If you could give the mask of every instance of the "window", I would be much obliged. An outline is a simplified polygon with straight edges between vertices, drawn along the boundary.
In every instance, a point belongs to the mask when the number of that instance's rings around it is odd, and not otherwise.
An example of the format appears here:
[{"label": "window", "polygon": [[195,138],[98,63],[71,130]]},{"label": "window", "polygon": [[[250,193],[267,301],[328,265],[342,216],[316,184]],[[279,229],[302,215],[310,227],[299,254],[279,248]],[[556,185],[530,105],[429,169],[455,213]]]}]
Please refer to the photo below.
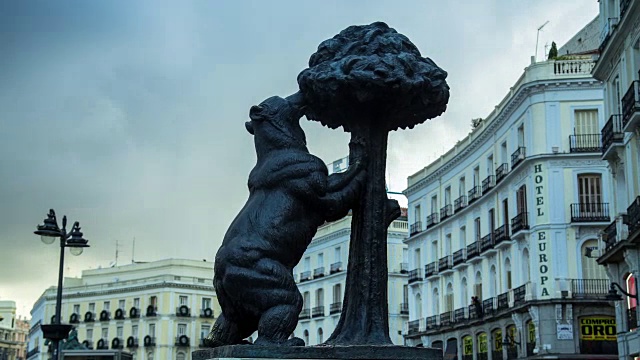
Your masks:
[{"label": "window", "polygon": [[87,328],[86,331],[86,339],[90,341],[92,341],[93,337],[93,329],[89,328]]},{"label": "window", "polygon": [[187,324],[178,324],[177,329],[178,336],[186,335],[187,331]]},{"label": "window", "polygon": [[452,247],[451,243],[452,241],[452,237],[450,233],[445,235],[445,244],[444,255],[447,256],[451,255],[452,253]]},{"label": "window", "polygon": [[440,314],[440,302],[439,304],[440,297],[439,292],[437,288],[436,287],[433,291],[433,297],[432,301],[433,305],[432,314],[435,315]]},{"label": "window", "polygon": [[421,257],[420,250],[419,248],[414,250],[414,269],[420,269],[421,267]]},{"label": "window", "polygon": [[202,309],[206,309],[211,308],[211,303],[212,299],[210,298],[202,298]]},{"label": "window", "polygon": [[74,306],[73,304],[73,313],[76,314],[80,314],[80,306],[79,304],[75,304]]},{"label": "window", "polygon": [[308,291],[304,293],[303,297],[304,307],[302,308],[306,309],[310,309],[310,295]]},{"label": "window", "polygon": [[431,247],[432,261],[438,261],[440,252],[439,251],[438,246],[438,242],[437,240],[433,240],[431,243]]},{"label": "window", "polygon": [[117,336],[118,338],[122,338],[123,336],[123,328],[122,326],[118,326],[116,330],[117,330]]},{"label": "window", "polygon": [[153,338],[155,337],[155,331],[156,327],[154,323],[150,324],[149,323],[148,330],[148,335]]},{"label": "window", "polygon": [[449,312],[454,310],[454,298],[453,287],[451,283],[448,283],[445,298],[445,312]]},{"label": "window", "polygon": [[[508,225],[509,223],[509,218],[508,203],[508,199],[504,199],[502,202],[503,219],[502,224],[504,225]],[[508,226],[505,226],[506,231],[508,230]]]},{"label": "window", "polygon": [[602,203],[601,174],[582,174],[578,176],[578,188],[579,204],[593,204]]},{"label": "window", "polygon": [[474,232],[475,241],[479,241],[481,238],[481,222],[479,217],[478,217],[474,219]]},{"label": "window", "polygon": [[310,257],[306,256],[304,260],[304,271],[310,271],[311,266],[310,261]]},{"label": "window", "polygon": [[461,284],[462,283],[461,289],[462,287],[462,292],[463,306],[467,304],[467,302],[470,302],[470,298],[468,295],[468,289],[467,282],[466,278],[462,278]]},{"label": "window", "polygon": [[304,330],[303,335],[303,339],[305,343],[306,346],[310,345],[309,342],[309,334],[308,330]]},{"label": "window", "polygon": [[93,313],[94,311],[95,313],[95,303],[89,303],[88,307],[88,311]]},{"label": "window", "polygon": [[518,147],[524,147],[525,142],[524,123],[517,128],[517,133]]},{"label": "window", "polygon": [[420,205],[416,205],[414,208],[414,222],[422,221],[421,220],[421,209]]},{"label": "window", "polygon": [[318,261],[317,267],[323,267],[324,265],[324,255],[323,253],[319,253],[317,256],[317,263]]},{"label": "window", "polygon": [[431,213],[437,213],[439,209],[438,208],[437,195],[433,195],[431,199]]},{"label": "window", "polygon": [[449,186],[448,185],[445,189],[444,196],[444,200],[445,204],[443,205],[451,205],[451,187]]},{"label": "window", "polygon": [[462,196],[466,194],[465,178],[464,176],[459,179],[459,196]]},{"label": "window", "polygon": [[319,328],[317,334],[318,340],[318,344],[321,344],[323,341],[323,332],[322,328]]},{"label": "window", "polygon": [[403,303],[407,304],[408,302],[409,293],[408,290],[408,285],[404,284],[406,285],[403,285]]},{"label": "window", "polygon": [[108,328],[102,328],[101,330],[101,334],[103,339],[108,339]]},{"label": "window", "polygon": [[125,301],[124,299],[120,299],[118,304],[118,308],[122,310],[125,310]]},{"label": "window", "polygon": [[422,312],[422,305],[421,296],[419,293],[415,295],[415,299],[416,315],[416,319],[421,319],[423,315]]},{"label": "window", "polygon": [[109,311],[110,309],[110,301],[105,301],[103,304],[103,310],[105,310]]},{"label": "window", "polygon": [[151,306],[157,307],[157,297],[155,296],[151,296],[150,299],[150,305],[153,305]]},{"label": "window", "polygon": [[135,338],[139,337],[138,336],[139,329],[138,331],[138,325],[132,325],[132,336]]},{"label": "window", "polygon": [[466,228],[467,227],[464,226],[460,227],[459,236],[459,248],[462,249],[466,247]]},{"label": "window", "polygon": [[323,289],[317,289],[316,292],[316,306],[319,307],[324,306],[324,298]]},{"label": "window", "polygon": [[598,119],[598,109],[592,109],[588,110],[575,110],[575,120],[574,135],[587,135],[600,134],[599,124]]},{"label": "window", "polygon": [[133,305],[136,308],[140,308],[140,298],[134,298]]},{"label": "window", "polygon": [[517,215],[519,215],[527,212],[526,188],[526,185],[522,185],[517,191],[516,193],[516,197]]},{"label": "window", "polygon": [[188,305],[188,296],[184,296],[183,295],[179,296],[179,306]]},{"label": "window", "polygon": [[341,262],[341,247],[336,247],[334,250],[334,256],[335,262]]},{"label": "window", "polygon": [[494,163],[493,154],[487,157],[487,176],[493,175],[494,171]]},{"label": "window", "polygon": [[333,303],[339,303],[342,301],[342,297],[341,284],[335,284],[333,287]]},{"label": "window", "polygon": [[604,266],[600,266],[597,262],[595,258],[585,256],[591,251],[598,249],[598,242],[596,239],[585,241],[582,246],[580,251],[582,263],[582,279],[607,279],[606,270]]},{"label": "window", "polygon": [[506,282],[506,286],[507,290],[511,290],[512,288],[512,275],[510,259],[508,257],[505,261]]},{"label": "window", "polygon": [[474,187],[480,185],[480,170],[479,166],[476,166],[473,170],[473,185]]},{"label": "window", "polygon": [[482,276],[480,271],[476,272],[474,288],[474,295],[479,298],[477,299],[482,299]]},{"label": "window", "polygon": [[202,339],[206,338],[210,331],[211,330],[210,325],[206,324],[204,324],[201,326],[200,337]]},{"label": "window", "polygon": [[500,154],[501,152],[501,163],[508,163],[510,159],[508,155],[507,141],[506,143],[506,141],[501,144]]},{"label": "window", "polygon": [[488,213],[488,219],[489,229],[490,235],[495,229],[495,209],[490,209]]}]

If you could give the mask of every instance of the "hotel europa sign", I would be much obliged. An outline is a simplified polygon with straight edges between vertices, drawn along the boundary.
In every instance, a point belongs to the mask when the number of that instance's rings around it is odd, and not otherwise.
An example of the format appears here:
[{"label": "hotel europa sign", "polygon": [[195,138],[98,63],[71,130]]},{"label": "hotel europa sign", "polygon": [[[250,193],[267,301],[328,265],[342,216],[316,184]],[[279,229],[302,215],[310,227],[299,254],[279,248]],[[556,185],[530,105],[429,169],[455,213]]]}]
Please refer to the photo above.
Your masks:
[{"label": "hotel europa sign", "polygon": [[[539,282],[540,286],[539,293],[539,298],[550,298],[549,285],[551,284],[549,266],[550,265],[549,256],[550,250],[546,231],[538,231],[533,234],[537,241],[538,263]],[[542,164],[534,164],[534,185],[536,222],[541,223],[545,216],[545,209],[547,201],[546,196],[546,175],[543,171]]]}]

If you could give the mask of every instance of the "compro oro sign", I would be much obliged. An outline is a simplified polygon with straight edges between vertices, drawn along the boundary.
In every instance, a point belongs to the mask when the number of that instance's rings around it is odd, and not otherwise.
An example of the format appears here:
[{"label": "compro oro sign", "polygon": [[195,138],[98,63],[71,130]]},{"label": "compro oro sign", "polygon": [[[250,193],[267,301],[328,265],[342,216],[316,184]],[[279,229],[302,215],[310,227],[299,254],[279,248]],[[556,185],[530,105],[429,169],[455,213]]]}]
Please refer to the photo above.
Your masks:
[{"label": "compro oro sign", "polygon": [[584,317],[580,319],[580,340],[601,341],[616,341],[616,323],[615,318],[607,317]]}]

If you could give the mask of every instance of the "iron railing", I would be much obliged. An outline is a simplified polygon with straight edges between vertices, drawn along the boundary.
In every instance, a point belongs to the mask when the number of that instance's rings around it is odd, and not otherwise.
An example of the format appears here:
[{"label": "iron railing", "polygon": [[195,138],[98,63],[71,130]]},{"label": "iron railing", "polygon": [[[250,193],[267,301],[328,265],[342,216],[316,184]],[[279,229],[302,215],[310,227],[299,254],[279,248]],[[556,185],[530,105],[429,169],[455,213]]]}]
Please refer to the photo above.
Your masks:
[{"label": "iron railing", "polygon": [[474,242],[466,246],[466,260],[470,260],[474,258],[479,255],[479,246],[478,242]]},{"label": "iron railing", "polygon": [[529,229],[528,218],[528,212],[522,212],[517,215],[513,218],[511,220],[511,226],[512,234],[516,234],[518,232],[522,230],[527,230]]},{"label": "iron railing", "polygon": [[640,228],[640,196],[637,196],[627,209],[627,221],[629,236],[635,232]]},{"label": "iron railing", "polygon": [[302,282],[306,281],[311,280],[311,271],[305,271],[301,273],[300,274],[300,280],[298,281]]},{"label": "iron railing", "polygon": [[312,317],[324,317],[325,315],[325,306],[317,306],[312,308]]},{"label": "iron railing", "polygon": [[482,191],[484,195],[488,191],[495,186],[495,177],[494,175],[490,175],[482,181]]},{"label": "iron railing", "polygon": [[445,271],[449,269],[453,266],[452,261],[452,257],[451,255],[447,255],[447,256],[440,258],[438,262],[438,271],[441,272]]},{"label": "iron railing", "polygon": [[453,213],[451,204],[448,204],[446,205],[440,209],[440,220],[442,221],[452,215]]},{"label": "iron railing", "polygon": [[627,92],[624,96],[621,101],[622,105],[622,113],[623,117],[622,119],[623,127],[626,127],[629,121],[635,112],[640,111],[640,81],[637,80],[632,82]]},{"label": "iron railing", "polygon": [[618,241],[617,230],[617,220],[615,220],[610,224],[603,230],[603,234],[602,238],[605,244],[605,252],[610,250],[611,249],[616,245]]},{"label": "iron railing", "polygon": [[308,319],[311,317],[311,313],[309,308],[303,308],[300,313],[299,318],[300,319]]},{"label": "iron railing", "polygon": [[509,239],[508,226],[505,224],[496,229],[495,231],[494,229],[494,241],[496,245],[502,243],[500,242],[511,240]]},{"label": "iron railing", "polygon": [[427,228],[436,224],[439,222],[438,215],[438,213],[434,212],[428,216],[426,220],[426,224]]},{"label": "iron railing", "polygon": [[461,209],[467,206],[467,196],[465,195],[461,195],[460,197],[455,200],[454,201],[454,211],[456,212]]},{"label": "iron railing", "polygon": [[509,293],[507,292],[499,295],[498,294],[497,301],[497,310],[499,311],[505,309],[507,309],[509,306],[509,302],[508,297]]},{"label": "iron railing", "polygon": [[414,282],[423,280],[421,273],[421,269],[413,269],[415,270],[411,270],[408,275],[408,283],[412,283]]},{"label": "iron railing", "polygon": [[453,253],[453,266],[459,265],[465,261],[465,250],[467,249],[459,249]]},{"label": "iron railing", "polygon": [[571,222],[606,222],[610,221],[609,212],[609,203],[575,203],[570,205],[571,211]]},{"label": "iron railing", "polygon": [[511,158],[511,168],[513,169],[523,161],[526,157],[526,148],[522,146],[520,146],[512,153]]},{"label": "iron railing", "polygon": [[601,131],[602,153],[605,154],[608,149],[615,143],[623,143],[624,135],[622,121],[622,114],[613,114],[606,123]]},{"label": "iron railing", "polygon": [[454,311],[454,322],[459,323],[464,322],[462,321],[466,320],[465,313],[466,308],[459,308]]},{"label": "iron railing", "polygon": [[450,311],[440,314],[440,326],[448,326],[452,324],[453,322],[453,312],[451,311]]},{"label": "iron railing", "polygon": [[522,304],[525,302],[526,292],[526,284],[518,287],[513,290],[513,295],[514,305],[517,305]]},{"label": "iron railing", "polygon": [[509,172],[508,167],[508,163],[502,163],[496,170],[495,178],[496,184],[500,182],[508,173]]},{"label": "iron railing", "polygon": [[330,305],[330,314],[333,314],[340,313],[342,309],[342,302],[336,302],[331,304]]},{"label": "iron railing", "polygon": [[409,335],[413,334],[417,334],[419,331],[420,321],[419,319],[417,320],[413,320],[408,322],[408,333]]},{"label": "iron railing", "polygon": [[570,149],[571,153],[602,152],[601,139],[601,134],[584,134],[582,135],[569,135]]},{"label": "iron railing", "polygon": [[485,316],[493,314],[495,307],[494,302],[495,304],[495,298],[490,298],[482,301],[483,316],[484,315]]},{"label": "iron railing", "polygon": [[468,204],[470,204],[476,200],[481,197],[482,194],[480,186],[473,186],[468,192]]},{"label": "iron railing", "polygon": [[426,318],[426,329],[433,329],[437,327],[437,322],[438,318],[437,315],[435,315]]},{"label": "iron railing", "polygon": [[422,223],[421,221],[417,221],[410,225],[410,236],[412,236],[419,233],[423,231],[422,227]]},{"label": "iron railing", "polygon": [[408,264],[409,263],[403,262],[401,263],[400,264],[400,273],[405,274],[409,273]]},{"label": "iron railing", "polygon": [[493,237],[493,233],[489,233],[481,238],[480,243],[480,251],[481,253],[491,249],[494,247]]},{"label": "iron railing", "polygon": [[438,268],[437,267],[438,263],[434,261],[430,263],[425,266],[425,277],[427,278],[437,273],[438,272]]},{"label": "iron railing", "polygon": [[330,274],[333,274],[342,271],[342,262],[335,262],[330,265]]},{"label": "iron railing", "polygon": [[318,278],[326,276],[325,275],[325,268],[323,267],[319,267],[315,269],[314,270],[314,275],[313,273],[314,278]]}]

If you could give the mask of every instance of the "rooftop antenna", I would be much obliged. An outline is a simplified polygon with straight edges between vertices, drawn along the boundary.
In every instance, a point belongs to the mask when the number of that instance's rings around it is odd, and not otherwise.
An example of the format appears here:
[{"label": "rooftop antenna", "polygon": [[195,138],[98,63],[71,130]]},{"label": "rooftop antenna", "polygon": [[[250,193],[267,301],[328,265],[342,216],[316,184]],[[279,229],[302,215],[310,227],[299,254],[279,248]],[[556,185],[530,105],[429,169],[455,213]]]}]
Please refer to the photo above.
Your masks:
[{"label": "rooftop antenna", "polygon": [[537,62],[537,54],[538,48],[539,34],[542,29],[549,23],[548,19],[544,24],[539,27],[538,27],[537,31],[536,42],[536,48],[535,52],[534,57],[535,62]]},{"label": "rooftop antenna", "polygon": [[116,241],[115,258],[114,265],[117,265],[119,254],[119,242],[117,239]]},{"label": "rooftop antenna", "polygon": [[134,263],[135,263],[134,257],[135,253],[135,237],[133,238],[132,249],[132,253],[131,262]]}]

